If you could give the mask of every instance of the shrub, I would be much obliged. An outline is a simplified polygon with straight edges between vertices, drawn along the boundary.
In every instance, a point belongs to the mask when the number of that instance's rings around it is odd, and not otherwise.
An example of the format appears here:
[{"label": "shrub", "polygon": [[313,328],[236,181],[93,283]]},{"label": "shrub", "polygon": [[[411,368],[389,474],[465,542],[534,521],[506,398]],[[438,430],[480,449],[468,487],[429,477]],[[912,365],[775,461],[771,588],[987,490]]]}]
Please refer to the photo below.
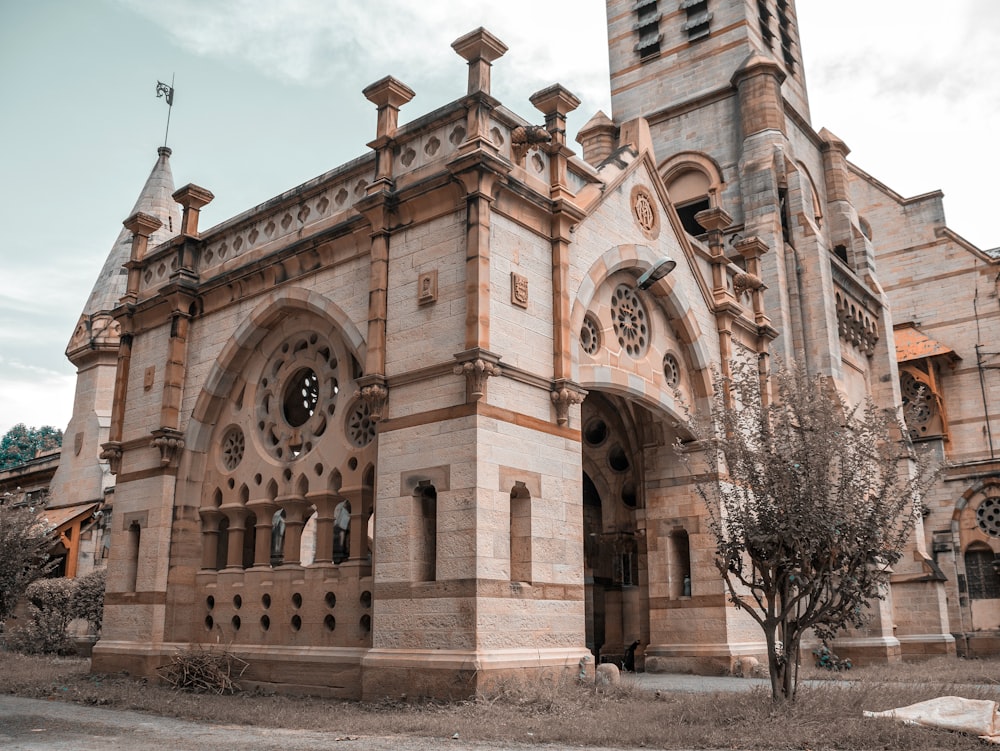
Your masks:
[{"label": "shrub", "polygon": [[55,564],[49,560],[48,551],[52,544],[51,526],[46,523],[37,510],[26,507],[15,508],[0,505],[0,622],[5,621],[31,582],[45,575]]},{"label": "shrub", "polygon": [[27,601],[28,620],[13,630],[8,639],[8,644],[18,651],[29,653],[44,653],[67,654],[73,651],[73,645],[67,634],[67,627],[72,617],[73,599],[75,587],[72,580],[59,578],[35,580],[27,588],[25,594]]},{"label": "shrub", "polygon": [[70,622],[78,618],[86,620],[93,634],[99,632],[103,609],[105,570],[98,570],[78,579],[57,578],[36,580],[29,585],[25,593],[27,601],[27,620],[9,634],[8,643],[11,648],[29,654],[35,653],[68,654],[74,652],[74,645],[67,632]]},{"label": "shrub", "polygon": [[75,586],[73,609],[73,616],[87,621],[91,632],[95,634],[99,633],[103,615],[103,611],[106,577],[106,569],[97,569],[89,574],[74,580]]}]

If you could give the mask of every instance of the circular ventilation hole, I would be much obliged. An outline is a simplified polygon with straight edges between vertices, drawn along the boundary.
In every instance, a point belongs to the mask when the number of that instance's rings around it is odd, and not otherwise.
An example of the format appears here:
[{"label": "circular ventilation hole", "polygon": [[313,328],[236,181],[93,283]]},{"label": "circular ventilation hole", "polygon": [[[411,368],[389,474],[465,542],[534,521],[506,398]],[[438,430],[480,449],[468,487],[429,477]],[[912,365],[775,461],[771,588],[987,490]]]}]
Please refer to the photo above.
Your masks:
[{"label": "circular ventilation hole", "polygon": [[302,597],[300,593],[293,593],[291,600],[294,607],[297,609],[301,608],[302,604]]},{"label": "circular ventilation hole", "polygon": [[372,603],[372,595],[370,591],[366,590],[361,593],[360,598],[361,605],[365,608],[370,608]]},{"label": "circular ventilation hole", "polygon": [[290,623],[292,630],[297,632],[301,629],[302,621],[300,615],[294,615],[291,619]]},{"label": "circular ventilation hole", "polygon": [[324,625],[328,631],[334,631],[336,626],[336,621],[333,615],[328,614],[324,620]]},{"label": "circular ventilation hole", "polygon": [[210,615],[205,617],[205,624],[206,630],[211,631],[214,627],[214,618]]},{"label": "circular ventilation hole", "polygon": [[261,601],[264,608],[266,609],[270,608],[271,604],[271,596],[266,593],[262,595]]},{"label": "circular ventilation hole", "polygon": [[263,631],[268,631],[270,627],[270,620],[269,615],[265,614],[260,617],[260,624]]},{"label": "circular ventilation hole", "polygon": [[233,604],[236,610],[242,608],[242,599],[241,595],[237,594],[233,598]]},{"label": "circular ventilation hole", "polygon": [[334,608],[336,604],[336,598],[335,593],[331,592],[327,592],[325,596],[325,602],[328,608]]},{"label": "circular ventilation hole", "polygon": [[241,626],[241,619],[238,615],[234,615],[231,620],[231,624],[234,631],[238,631]]},{"label": "circular ventilation hole", "polygon": [[367,633],[371,631],[371,616],[365,613],[360,620],[360,626],[362,630]]},{"label": "circular ventilation hole", "polygon": [[214,596],[208,596],[206,599],[206,604],[209,610],[213,609],[215,605],[215,600]]}]

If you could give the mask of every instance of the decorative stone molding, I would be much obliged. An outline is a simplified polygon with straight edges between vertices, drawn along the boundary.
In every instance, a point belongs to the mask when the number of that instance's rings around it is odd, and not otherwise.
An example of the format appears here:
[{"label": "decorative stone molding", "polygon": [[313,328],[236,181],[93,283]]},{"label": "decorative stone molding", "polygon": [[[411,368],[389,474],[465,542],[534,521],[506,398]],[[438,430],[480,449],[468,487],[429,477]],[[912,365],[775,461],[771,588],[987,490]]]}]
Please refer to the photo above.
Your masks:
[{"label": "decorative stone molding", "polygon": [[524,276],[515,272],[511,272],[511,303],[517,306],[524,308],[528,308],[528,279]]},{"label": "decorative stone molding", "polygon": [[502,370],[499,364],[499,356],[485,350],[476,348],[454,355],[460,363],[453,368],[453,372],[457,375],[465,375],[467,382],[467,400],[480,401],[487,393],[487,378],[501,375]]},{"label": "decorative stone molding", "polygon": [[101,444],[102,451],[99,458],[108,462],[110,471],[113,475],[117,475],[120,469],[121,461],[123,452],[121,443],[116,441],[112,441]]},{"label": "decorative stone molding", "polygon": [[438,297],[438,271],[436,269],[420,274],[418,278],[418,305],[422,306],[436,302]]},{"label": "decorative stone molding", "polygon": [[153,439],[150,445],[159,449],[161,456],[160,463],[162,467],[175,466],[185,445],[183,433],[177,429],[162,427],[152,431]]},{"label": "decorative stone molding", "polygon": [[735,296],[738,298],[748,291],[764,289],[765,286],[760,278],[753,274],[745,272],[739,272],[733,278],[733,287]]},{"label": "decorative stone molding", "polygon": [[528,125],[515,127],[511,132],[511,142],[512,154],[516,163],[522,164],[528,152],[544,144],[548,144],[551,140],[551,135],[547,129],[542,126]]},{"label": "decorative stone molding", "polygon": [[835,297],[838,319],[838,327],[840,338],[846,342],[856,347],[868,356],[873,356],[876,345],[880,338],[875,318],[868,311],[838,290]]},{"label": "decorative stone molding", "polygon": [[631,206],[633,218],[645,237],[651,240],[658,238],[660,230],[660,217],[656,202],[650,190],[644,186],[638,185],[631,190]]},{"label": "decorative stone molding", "polygon": [[386,412],[389,393],[384,377],[380,375],[370,375],[358,379],[359,389],[354,396],[363,400],[368,406],[371,419],[375,422],[382,420]]},{"label": "decorative stone molding", "polygon": [[563,426],[568,423],[569,408],[573,405],[581,404],[589,393],[572,382],[565,380],[555,381],[554,388],[550,393],[550,397],[556,409],[558,425]]}]

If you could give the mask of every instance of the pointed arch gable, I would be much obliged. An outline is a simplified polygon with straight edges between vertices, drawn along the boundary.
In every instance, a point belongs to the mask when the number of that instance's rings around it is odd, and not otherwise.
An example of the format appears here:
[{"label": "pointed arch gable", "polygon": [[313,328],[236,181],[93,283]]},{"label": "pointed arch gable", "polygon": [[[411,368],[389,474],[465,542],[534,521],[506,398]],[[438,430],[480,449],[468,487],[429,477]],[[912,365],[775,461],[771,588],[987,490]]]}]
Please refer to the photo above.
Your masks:
[{"label": "pointed arch gable", "polygon": [[[649,270],[661,258],[649,246],[637,244],[613,246],[603,253],[591,266],[581,283],[574,301],[571,316],[572,331],[579,331],[598,289],[610,276],[619,271],[633,269],[637,272],[637,276]],[[664,307],[670,316],[672,326],[681,342],[686,345],[688,357],[696,371],[706,373],[713,360],[711,353],[695,316],[693,306],[682,288],[668,277],[654,285],[649,291]],[[579,365],[576,361],[573,368],[578,371]],[[578,372],[573,377],[579,378]]]},{"label": "pointed arch gable", "polygon": [[243,368],[262,340],[281,319],[295,312],[305,312],[327,322],[338,331],[345,345],[353,356],[363,363],[365,352],[365,341],[360,331],[344,310],[327,297],[314,291],[300,288],[289,288],[275,291],[266,297],[237,328],[216,359],[195,403],[188,432],[188,448],[195,453],[206,451],[214,428],[215,420],[223,403],[230,395],[239,378]]}]

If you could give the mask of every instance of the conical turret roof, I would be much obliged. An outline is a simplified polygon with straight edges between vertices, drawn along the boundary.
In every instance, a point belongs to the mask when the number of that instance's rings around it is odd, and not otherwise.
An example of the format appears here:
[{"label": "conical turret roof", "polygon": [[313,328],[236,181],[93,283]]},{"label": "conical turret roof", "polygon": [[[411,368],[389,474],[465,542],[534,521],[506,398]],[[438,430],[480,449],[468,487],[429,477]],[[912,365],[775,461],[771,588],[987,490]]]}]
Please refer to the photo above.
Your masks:
[{"label": "conical turret roof", "polygon": [[[149,239],[149,248],[154,247],[172,237],[180,227],[180,213],[178,204],[171,197],[175,189],[169,161],[171,150],[166,147],[159,147],[157,160],[134,206],[128,216],[140,211],[160,219],[163,225]],[[111,312],[126,291],[126,272],[122,265],[130,259],[132,234],[129,230],[123,228],[113,246],[96,281],[82,312],[83,316],[92,316],[101,312]]]}]

